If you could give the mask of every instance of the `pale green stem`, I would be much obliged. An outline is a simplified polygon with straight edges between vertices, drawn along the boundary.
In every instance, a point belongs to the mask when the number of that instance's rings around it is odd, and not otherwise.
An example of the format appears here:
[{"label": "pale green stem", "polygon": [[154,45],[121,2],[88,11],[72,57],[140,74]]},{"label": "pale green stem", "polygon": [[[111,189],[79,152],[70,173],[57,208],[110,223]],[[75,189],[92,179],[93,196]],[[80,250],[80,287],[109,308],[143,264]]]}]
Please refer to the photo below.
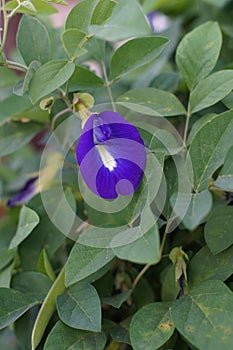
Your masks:
[{"label": "pale green stem", "polygon": [[188,134],[189,125],[191,117],[190,108],[190,107],[188,104],[188,108],[186,116],[186,120],[184,133],[183,140],[185,146],[186,146]]},{"label": "pale green stem", "polygon": [[72,113],[71,109],[69,108],[65,108],[67,109],[64,109],[58,112],[54,117],[51,124],[51,130],[53,131],[55,127],[55,123],[58,118],[68,112]]},{"label": "pale green stem", "polygon": [[2,0],[1,3],[2,6],[1,7],[3,15],[3,20],[4,24],[2,30],[3,28],[3,36],[1,41],[0,50],[0,55],[1,55],[4,49],[4,48],[6,41],[8,29],[8,26],[9,20],[7,16],[7,12],[5,8],[5,0]]},{"label": "pale green stem", "polygon": [[132,285],[132,286],[133,291],[136,287],[138,283],[143,276],[150,267],[153,264],[149,263],[148,264],[144,266],[144,267],[137,276],[134,281]]},{"label": "pale green stem", "polygon": [[113,110],[114,111],[116,112],[116,108],[112,93],[111,84],[108,78],[107,72],[106,70],[106,66],[104,62],[102,62],[102,66],[104,78],[106,87],[108,92],[109,98],[111,102]]}]

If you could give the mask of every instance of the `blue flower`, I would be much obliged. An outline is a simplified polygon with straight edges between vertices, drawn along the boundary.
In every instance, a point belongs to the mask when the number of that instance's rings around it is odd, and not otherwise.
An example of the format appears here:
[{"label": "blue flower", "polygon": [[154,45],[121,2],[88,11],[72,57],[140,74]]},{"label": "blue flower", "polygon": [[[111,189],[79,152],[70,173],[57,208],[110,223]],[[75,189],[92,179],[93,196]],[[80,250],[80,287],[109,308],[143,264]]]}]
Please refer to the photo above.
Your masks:
[{"label": "blue flower", "polygon": [[27,202],[37,193],[38,193],[38,189],[36,185],[36,181],[38,180],[38,177],[35,177],[28,180],[23,188],[14,196],[9,200],[8,199],[7,205],[8,207],[12,207],[23,204]]},{"label": "blue flower", "polygon": [[107,199],[113,199],[117,198],[119,194],[124,196],[134,194],[139,185],[143,175],[146,163],[146,152],[143,141],[136,127],[125,120],[122,116],[115,112],[111,111],[105,111],[98,114],[92,114],[88,119],[85,125],[76,150],[77,160],[80,167],[80,171],[85,182],[92,192],[101,197]]}]

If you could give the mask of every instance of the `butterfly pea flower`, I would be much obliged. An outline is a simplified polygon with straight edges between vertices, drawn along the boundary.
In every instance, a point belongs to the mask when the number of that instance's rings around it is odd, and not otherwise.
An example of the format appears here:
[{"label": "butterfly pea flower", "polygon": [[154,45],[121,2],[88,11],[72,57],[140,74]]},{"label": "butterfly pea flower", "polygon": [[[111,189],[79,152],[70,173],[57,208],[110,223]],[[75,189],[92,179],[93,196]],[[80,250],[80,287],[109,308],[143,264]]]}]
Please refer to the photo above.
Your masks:
[{"label": "butterfly pea flower", "polygon": [[87,120],[85,124],[76,149],[77,160],[80,167],[80,171],[83,179],[92,192],[104,199],[115,199],[119,195],[126,196],[134,193],[139,185],[143,175],[146,163],[146,152],[144,143],[137,129],[116,112],[110,111],[104,111],[98,114],[92,114]]},{"label": "butterfly pea flower", "polygon": [[22,189],[17,193],[9,200],[8,199],[7,205],[8,207],[12,207],[23,204],[29,201],[33,196],[39,192],[39,190],[37,184],[38,180],[38,176],[36,177],[34,177],[28,180]]}]

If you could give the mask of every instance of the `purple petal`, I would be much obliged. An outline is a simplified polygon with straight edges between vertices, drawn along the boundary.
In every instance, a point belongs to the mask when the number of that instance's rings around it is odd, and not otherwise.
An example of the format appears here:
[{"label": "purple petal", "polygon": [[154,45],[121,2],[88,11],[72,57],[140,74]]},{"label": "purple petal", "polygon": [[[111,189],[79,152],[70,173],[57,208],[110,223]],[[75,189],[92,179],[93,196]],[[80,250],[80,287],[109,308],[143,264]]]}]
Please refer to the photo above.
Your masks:
[{"label": "purple petal", "polygon": [[133,194],[139,186],[141,179],[143,175],[143,170],[136,164],[128,160],[124,159],[117,159],[117,166],[115,171],[111,172],[103,165],[100,169],[97,175],[96,180],[96,186],[99,196],[106,199],[113,199],[117,198],[119,194],[124,196]]},{"label": "purple petal", "polygon": [[10,207],[14,207],[14,206],[23,204],[27,202],[37,193],[37,189],[35,185],[35,184],[38,179],[38,177],[34,177],[26,182],[25,186],[14,196],[9,201],[8,199],[7,206]]},{"label": "purple petal", "polygon": [[116,112],[106,111],[96,115],[91,115],[85,125],[76,150],[78,163],[80,166],[80,171],[84,180],[89,188],[97,195],[103,198],[110,199],[116,198],[118,194],[127,195],[133,194],[136,190],[142,178],[146,163],[146,153],[143,141],[137,129]]}]

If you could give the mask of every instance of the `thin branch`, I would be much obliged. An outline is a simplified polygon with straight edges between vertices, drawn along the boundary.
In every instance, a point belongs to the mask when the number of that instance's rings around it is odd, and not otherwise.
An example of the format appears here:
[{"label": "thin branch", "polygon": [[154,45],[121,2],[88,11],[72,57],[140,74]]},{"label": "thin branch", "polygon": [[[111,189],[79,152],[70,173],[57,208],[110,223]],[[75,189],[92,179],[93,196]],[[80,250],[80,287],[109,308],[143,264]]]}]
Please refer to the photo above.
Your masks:
[{"label": "thin branch", "polygon": [[186,146],[188,134],[189,125],[191,117],[190,109],[190,105],[188,103],[188,108],[186,116],[185,130],[184,131],[183,141],[185,145]]},{"label": "thin branch", "polygon": [[109,98],[111,102],[113,110],[114,111],[116,112],[116,108],[112,93],[111,84],[108,79],[107,71],[106,70],[106,66],[104,62],[102,62],[102,66],[104,78],[106,87],[108,92]]},{"label": "thin branch", "polygon": [[149,263],[148,264],[144,266],[144,267],[137,276],[134,281],[132,285],[132,286],[133,291],[136,287],[138,283],[143,276],[150,267],[153,264]]},{"label": "thin branch", "polygon": [[53,131],[55,127],[55,123],[58,118],[68,112],[72,113],[73,112],[69,109],[71,108],[66,108],[62,110],[57,113],[52,120],[51,125],[51,130]]},{"label": "thin branch", "polygon": [[0,50],[0,55],[1,55],[4,49],[4,48],[6,41],[8,29],[8,26],[9,20],[7,16],[7,12],[5,6],[5,0],[2,0],[1,5],[2,5],[3,21],[4,22],[3,27],[3,36],[1,41]]}]

